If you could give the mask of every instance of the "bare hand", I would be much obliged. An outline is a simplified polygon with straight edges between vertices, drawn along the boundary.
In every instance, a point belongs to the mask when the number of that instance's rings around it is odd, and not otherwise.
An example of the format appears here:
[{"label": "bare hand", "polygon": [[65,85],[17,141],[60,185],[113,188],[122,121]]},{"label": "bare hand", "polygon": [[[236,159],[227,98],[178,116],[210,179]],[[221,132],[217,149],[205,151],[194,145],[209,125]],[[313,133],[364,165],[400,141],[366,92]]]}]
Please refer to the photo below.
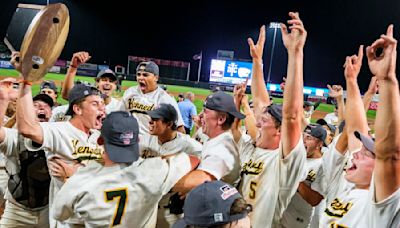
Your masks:
[{"label": "bare hand", "polygon": [[18,86],[16,89],[14,86],[17,81],[15,78],[6,78],[0,81],[0,98],[1,100],[10,101],[15,101],[18,97]]},{"label": "bare hand", "polygon": [[62,160],[63,159],[56,157],[52,157],[54,158],[49,159],[48,164],[49,170],[51,175],[62,179],[64,180],[68,178],[74,174],[77,170],[78,168],[82,166],[82,165],[78,163],[68,164]]},{"label": "bare hand", "polygon": [[70,64],[76,67],[77,67],[82,64],[87,62],[91,57],[88,52],[85,52],[84,51],[80,52],[74,53]]},{"label": "bare hand", "polygon": [[263,25],[260,29],[258,40],[256,45],[251,38],[248,38],[248,42],[250,49],[250,54],[253,59],[256,59],[261,60],[263,55],[263,51],[265,42],[265,38],[266,34],[265,30],[265,26]]},{"label": "bare hand", "polygon": [[289,12],[289,16],[293,19],[287,21],[287,22],[290,26],[289,27],[291,30],[290,34],[286,25],[280,22],[282,35],[283,42],[285,46],[288,51],[295,50],[302,50],[304,47],[307,35],[307,33],[304,27],[303,23],[299,17],[299,13]]},{"label": "bare hand", "polygon": [[363,45],[360,45],[358,53],[358,55],[352,55],[351,57],[347,56],[346,59],[344,66],[345,70],[344,69],[344,74],[346,79],[356,79],[360,71],[362,65],[363,51]]},{"label": "bare hand", "polygon": [[338,85],[335,85],[331,86],[328,84],[327,86],[329,90],[328,94],[330,98],[331,97],[337,99],[338,97],[342,97],[343,95],[343,90],[342,86]]},{"label": "bare hand", "polygon": [[[377,80],[386,80],[390,78],[392,79],[396,79],[396,73],[395,73],[397,53],[397,40],[393,38],[393,25],[389,25],[387,29],[386,35],[382,34],[380,38],[375,41],[372,45],[367,47],[366,51],[368,60],[369,68],[373,75],[377,76]],[[383,48],[382,54],[376,57],[377,49]]]},{"label": "bare hand", "polygon": [[20,57],[20,52],[12,52],[11,58],[10,62],[13,67],[19,72],[21,72]]}]

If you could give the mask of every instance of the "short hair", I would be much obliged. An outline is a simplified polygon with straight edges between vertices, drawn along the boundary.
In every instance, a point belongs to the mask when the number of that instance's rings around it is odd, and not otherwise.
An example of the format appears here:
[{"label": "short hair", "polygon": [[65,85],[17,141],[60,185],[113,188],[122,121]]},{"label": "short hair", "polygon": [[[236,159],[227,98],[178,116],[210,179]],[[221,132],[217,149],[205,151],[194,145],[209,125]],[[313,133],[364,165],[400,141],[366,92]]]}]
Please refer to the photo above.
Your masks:
[{"label": "short hair", "polygon": [[226,117],[225,121],[222,126],[222,129],[225,130],[229,130],[231,127],[235,119],[236,118],[232,115],[228,113],[220,111],[217,111],[217,115],[220,116],[224,116]]},{"label": "short hair", "polygon": [[194,97],[194,93],[189,91],[187,93],[186,91],[185,98],[187,99],[191,99],[189,98]]}]

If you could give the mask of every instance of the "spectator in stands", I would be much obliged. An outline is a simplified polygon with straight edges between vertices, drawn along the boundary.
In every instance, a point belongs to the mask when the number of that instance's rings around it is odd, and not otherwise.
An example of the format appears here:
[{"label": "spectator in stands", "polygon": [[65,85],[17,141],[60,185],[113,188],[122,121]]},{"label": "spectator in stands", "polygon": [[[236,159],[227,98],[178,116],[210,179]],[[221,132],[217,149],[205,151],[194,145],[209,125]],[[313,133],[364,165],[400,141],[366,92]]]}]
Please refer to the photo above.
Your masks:
[{"label": "spectator in stands", "polygon": [[190,134],[191,130],[193,126],[194,119],[196,118],[197,114],[196,106],[193,104],[195,96],[194,93],[190,92],[186,92],[184,101],[178,103],[178,106],[182,116],[186,133],[186,134]]},{"label": "spectator in stands", "polygon": [[58,94],[58,89],[54,81],[46,80],[42,82],[40,86],[40,94],[46,94],[52,98],[54,103],[54,105],[53,107],[59,106],[61,105],[57,102]]}]

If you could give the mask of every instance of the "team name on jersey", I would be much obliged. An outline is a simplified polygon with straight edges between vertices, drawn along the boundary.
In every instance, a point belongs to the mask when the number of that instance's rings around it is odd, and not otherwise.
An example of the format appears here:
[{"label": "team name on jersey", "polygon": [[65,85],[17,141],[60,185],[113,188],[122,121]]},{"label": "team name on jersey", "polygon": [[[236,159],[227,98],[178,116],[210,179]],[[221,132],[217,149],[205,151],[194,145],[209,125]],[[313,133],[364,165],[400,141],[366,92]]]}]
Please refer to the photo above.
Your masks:
[{"label": "team name on jersey", "polygon": [[257,175],[261,173],[263,169],[264,165],[264,162],[254,162],[251,160],[247,161],[249,162],[244,163],[243,167],[242,168],[241,175]]},{"label": "team name on jersey", "polygon": [[316,177],[316,172],[314,170],[310,170],[308,173],[306,180],[312,182],[314,182]]},{"label": "team name on jersey", "polygon": [[150,111],[154,109],[155,104],[147,105],[140,103],[136,100],[133,98],[129,98],[127,101],[126,105],[128,110],[132,112],[136,112],[145,113],[146,111]]},{"label": "team name on jersey", "polygon": [[87,146],[78,146],[79,142],[79,140],[72,140],[73,150],[72,156],[76,159],[80,161],[85,160],[94,160],[101,159],[102,157],[103,150],[99,147],[96,144],[96,147],[94,148]]},{"label": "team name on jersey", "polygon": [[336,197],[326,209],[325,212],[328,216],[339,218],[342,218],[351,208],[353,204],[350,202],[346,203],[342,202],[337,198]]}]

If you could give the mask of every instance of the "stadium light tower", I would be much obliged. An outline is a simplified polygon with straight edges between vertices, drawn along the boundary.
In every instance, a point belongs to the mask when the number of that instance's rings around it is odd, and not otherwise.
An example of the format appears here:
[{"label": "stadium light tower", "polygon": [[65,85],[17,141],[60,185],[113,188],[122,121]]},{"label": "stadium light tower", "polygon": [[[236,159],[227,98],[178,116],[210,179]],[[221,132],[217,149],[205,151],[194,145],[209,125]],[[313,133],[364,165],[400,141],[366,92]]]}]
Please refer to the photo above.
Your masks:
[{"label": "stadium light tower", "polygon": [[272,67],[272,63],[274,55],[275,43],[276,39],[276,35],[278,28],[280,32],[280,29],[281,27],[279,22],[271,22],[268,26],[269,29],[273,29],[273,39],[272,44],[271,55],[269,67],[267,77],[267,85],[270,81],[270,76]]}]

